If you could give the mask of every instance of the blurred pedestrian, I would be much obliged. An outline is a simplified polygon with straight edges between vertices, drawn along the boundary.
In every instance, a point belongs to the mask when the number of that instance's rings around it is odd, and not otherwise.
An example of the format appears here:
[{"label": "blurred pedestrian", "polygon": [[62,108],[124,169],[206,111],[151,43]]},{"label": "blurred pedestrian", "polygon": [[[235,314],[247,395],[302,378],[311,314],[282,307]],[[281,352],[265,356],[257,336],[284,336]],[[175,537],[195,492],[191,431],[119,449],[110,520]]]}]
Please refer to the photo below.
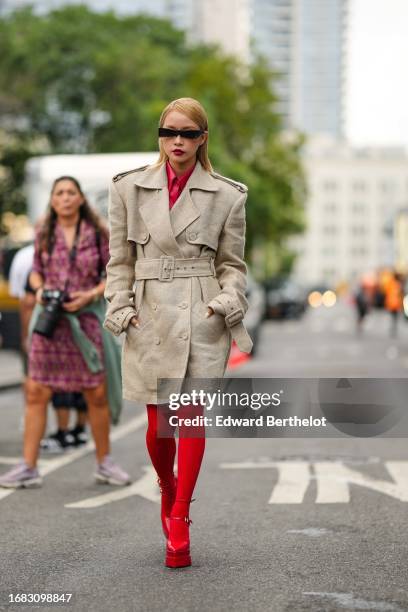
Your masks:
[{"label": "blurred pedestrian", "polygon": [[87,402],[91,429],[96,448],[97,468],[95,475],[98,482],[122,485],[130,484],[129,476],[110,457],[109,428],[110,415],[107,397],[107,382],[114,382],[115,367],[119,367],[115,360],[118,355],[102,327],[105,312],[103,296],[106,281],[101,276],[109,257],[107,231],[88,203],[77,180],[71,176],[57,178],[52,187],[48,212],[42,228],[36,233],[33,271],[30,276],[30,283],[35,291],[37,303],[30,323],[31,334],[27,380],[24,445],[24,461],[0,478],[0,487],[16,488],[41,485],[41,479],[36,466],[40,444],[46,425],[47,406],[54,391],[82,391]]},{"label": "blurred pedestrian", "polygon": [[365,273],[358,282],[358,285],[354,295],[354,301],[356,306],[357,316],[357,334],[362,332],[364,320],[371,310],[374,304],[377,288],[377,280],[375,274],[369,273]]},{"label": "blurred pedestrian", "polygon": [[[82,394],[77,392],[66,393],[62,392],[54,392],[52,396],[52,405],[56,411],[57,431],[41,441],[40,448],[47,452],[62,452],[68,448],[80,446],[88,441],[88,436],[86,432],[86,420],[87,406]],[[30,244],[18,250],[13,259],[9,274],[9,294],[19,299],[20,329],[20,352],[23,364],[24,380],[23,386],[25,390],[28,367],[28,334],[29,324],[36,302],[35,293],[31,286],[29,279],[34,263],[34,244]],[[75,425],[70,431],[69,426],[70,409],[76,409],[77,416]],[[36,227],[40,228],[39,222]]]},{"label": "blurred pedestrian", "polygon": [[34,256],[34,244],[29,244],[18,251],[14,256],[10,267],[9,276],[9,291],[10,295],[19,299],[20,333],[20,352],[23,364],[24,375],[27,375],[28,361],[28,351],[27,344],[29,323],[35,304],[35,294],[29,286],[28,281],[30,273],[32,269]]},{"label": "blurred pedestrian", "polygon": [[402,276],[395,271],[394,271],[385,286],[385,307],[390,314],[391,319],[390,332],[390,337],[396,337],[397,333],[397,330],[399,314],[402,310],[403,306],[403,293]]},{"label": "blurred pedestrian", "polygon": [[364,320],[369,310],[369,306],[367,297],[366,293],[362,284],[360,283],[355,294],[355,302],[357,313],[357,332],[361,333]]},{"label": "blurred pedestrian", "polygon": [[160,154],[158,163],[114,176],[111,184],[109,214],[111,227],[110,258],[107,268],[107,284],[105,294],[109,304],[105,324],[115,335],[126,332],[123,356],[124,397],[146,403],[148,418],[146,441],[148,452],[157,474],[162,497],[161,515],[163,532],[167,540],[165,564],[171,568],[191,565],[189,538],[189,511],[205,448],[205,426],[194,426],[186,419],[203,415],[203,406],[194,403],[177,409],[179,431],[177,480],[174,474],[176,447],[174,427],[169,425],[167,393],[158,389],[158,379],[181,379],[198,377],[219,378],[224,375],[233,337],[241,351],[251,352],[252,343],[242,321],[248,306],[245,295],[247,270],[244,260],[246,186],[214,173],[208,155],[208,120],[202,105],[192,98],[181,98],[170,103],[162,112],[158,131]]}]

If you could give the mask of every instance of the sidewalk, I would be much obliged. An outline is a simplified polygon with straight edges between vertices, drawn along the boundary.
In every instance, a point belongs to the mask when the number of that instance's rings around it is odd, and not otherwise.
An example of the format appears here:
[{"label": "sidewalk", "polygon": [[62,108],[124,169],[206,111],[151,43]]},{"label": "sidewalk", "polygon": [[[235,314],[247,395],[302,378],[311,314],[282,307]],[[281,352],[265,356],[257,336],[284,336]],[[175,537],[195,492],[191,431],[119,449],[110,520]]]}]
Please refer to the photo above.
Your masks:
[{"label": "sidewalk", "polygon": [[0,392],[7,389],[17,387],[22,384],[23,376],[23,370],[22,361],[18,352],[13,350],[0,350]]}]

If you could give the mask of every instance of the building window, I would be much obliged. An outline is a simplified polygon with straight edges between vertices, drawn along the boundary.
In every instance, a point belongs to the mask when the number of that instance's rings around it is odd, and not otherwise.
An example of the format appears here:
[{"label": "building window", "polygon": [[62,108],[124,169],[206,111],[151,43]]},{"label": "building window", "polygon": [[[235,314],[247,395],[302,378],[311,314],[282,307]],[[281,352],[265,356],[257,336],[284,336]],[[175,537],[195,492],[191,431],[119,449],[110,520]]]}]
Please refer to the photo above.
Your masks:
[{"label": "building window", "polygon": [[337,253],[336,249],[335,248],[331,246],[326,246],[328,247],[323,247],[321,251],[321,255],[325,257],[335,257]]},{"label": "building window", "polygon": [[329,202],[324,205],[324,210],[326,213],[333,214],[337,212],[337,207],[336,203],[333,202]]},{"label": "building window", "polygon": [[390,194],[395,192],[396,190],[396,182],[391,179],[385,179],[380,182],[379,186],[380,190],[383,194]]},{"label": "building window", "polygon": [[323,187],[324,191],[329,192],[333,192],[337,190],[338,188],[338,184],[335,180],[331,179],[327,179],[323,181]]},{"label": "building window", "polygon": [[361,180],[355,180],[354,182],[353,180],[352,187],[353,191],[358,192],[362,192],[366,191],[366,186],[367,188],[365,181]]},{"label": "building window", "polygon": [[351,254],[354,256],[367,256],[367,249],[363,247],[359,246],[361,247],[353,247],[351,250]]},{"label": "building window", "polygon": [[366,234],[367,230],[368,229],[364,226],[352,226],[351,228],[351,232],[353,236],[361,236]]},{"label": "building window", "polygon": [[330,236],[336,235],[338,230],[337,226],[331,225],[327,225],[322,227],[322,231],[323,235],[332,235]]},{"label": "building window", "polygon": [[352,207],[352,212],[357,214],[361,214],[366,212],[366,207],[364,203],[360,202],[353,202]]}]

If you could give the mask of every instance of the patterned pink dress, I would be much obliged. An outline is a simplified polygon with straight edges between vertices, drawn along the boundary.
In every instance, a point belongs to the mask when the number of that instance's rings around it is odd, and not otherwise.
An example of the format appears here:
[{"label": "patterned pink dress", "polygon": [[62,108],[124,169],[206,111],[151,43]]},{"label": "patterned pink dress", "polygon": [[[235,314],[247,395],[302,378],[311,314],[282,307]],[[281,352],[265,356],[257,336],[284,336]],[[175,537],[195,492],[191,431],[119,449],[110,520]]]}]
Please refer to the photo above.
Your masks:
[{"label": "patterned pink dress", "polygon": [[[94,226],[82,219],[78,240],[76,260],[70,268],[69,251],[62,228],[57,223],[55,227],[55,242],[51,257],[44,251],[40,254],[39,246],[40,232],[36,233],[33,270],[43,276],[46,288],[64,289],[66,279],[69,275],[68,292],[88,290],[96,286],[100,281],[98,277],[98,262],[101,257],[102,270],[106,267],[109,257],[109,239],[101,233],[99,253]],[[50,339],[33,332],[29,352],[28,376],[35,380],[50,387],[55,391],[80,391],[85,388],[97,387],[104,379],[104,372],[92,373],[88,368],[79,350],[73,340],[69,321],[62,317],[59,321],[53,335]],[[103,361],[102,331],[96,316],[91,313],[84,313],[79,316],[80,326],[91,341],[95,344]]]}]

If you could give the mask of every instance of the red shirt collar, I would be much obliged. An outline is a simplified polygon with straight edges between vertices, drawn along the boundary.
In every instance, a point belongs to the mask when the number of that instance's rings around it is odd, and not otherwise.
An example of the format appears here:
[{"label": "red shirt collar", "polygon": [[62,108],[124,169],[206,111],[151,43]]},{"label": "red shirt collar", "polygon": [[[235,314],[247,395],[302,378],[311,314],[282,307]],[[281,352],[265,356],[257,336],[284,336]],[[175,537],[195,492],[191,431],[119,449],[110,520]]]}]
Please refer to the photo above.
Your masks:
[{"label": "red shirt collar", "polygon": [[177,177],[175,172],[167,159],[166,164],[166,170],[169,189],[176,178],[176,183],[179,187],[179,191],[183,190],[189,178],[193,172],[195,168],[196,164],[189,170],[184,173],[179,177]]}]

